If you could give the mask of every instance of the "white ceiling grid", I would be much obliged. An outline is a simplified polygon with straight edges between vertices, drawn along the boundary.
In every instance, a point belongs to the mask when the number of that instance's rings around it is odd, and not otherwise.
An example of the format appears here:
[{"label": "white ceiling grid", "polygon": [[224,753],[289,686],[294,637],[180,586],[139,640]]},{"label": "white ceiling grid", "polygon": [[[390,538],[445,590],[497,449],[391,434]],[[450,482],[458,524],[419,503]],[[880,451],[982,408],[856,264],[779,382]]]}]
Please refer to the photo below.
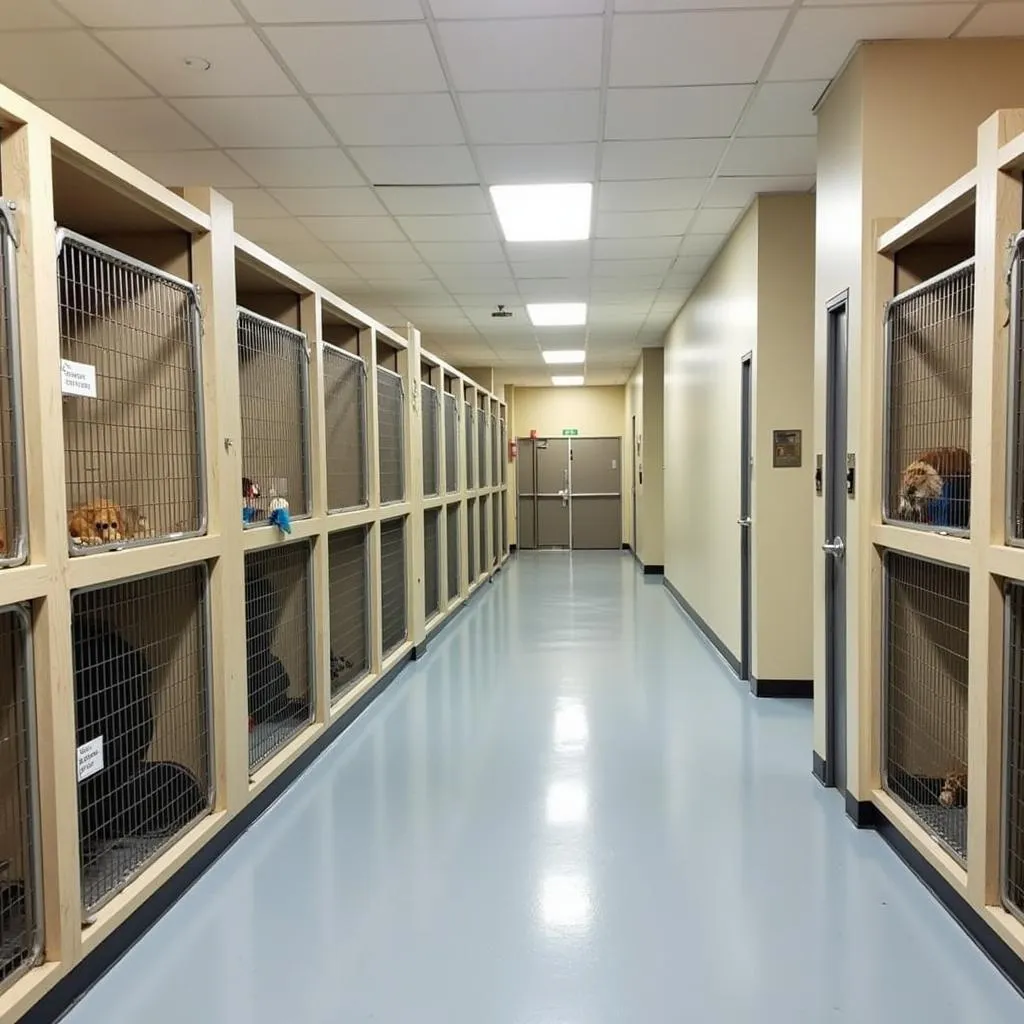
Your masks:
[{"label": "white ceiling grid", "polygon": [[[807,190],[814,186],[815,152],[813,105],[858,39],[1024,34],[1023,0],[288,0],[0,0],[0,78],[168,185],[213,184],[234,201],[239,230],[392,326],[414,321],[434,350],[463,365],[493,364],[518,384],[547,382],[540,347],[585,347],[587,383],[621,383],[644,345],[656,345],[755,193]],[[582,243],[505,244],[486,190],[492,184],[594,181],[594,238]],[[590,302],[588,327],[533,330],[525,313],[527,301],[582,301]],[[208,72],[185,67],[186,56],[210,61]],[[490,317],[499,302],[515,313],[509,320]]]}]

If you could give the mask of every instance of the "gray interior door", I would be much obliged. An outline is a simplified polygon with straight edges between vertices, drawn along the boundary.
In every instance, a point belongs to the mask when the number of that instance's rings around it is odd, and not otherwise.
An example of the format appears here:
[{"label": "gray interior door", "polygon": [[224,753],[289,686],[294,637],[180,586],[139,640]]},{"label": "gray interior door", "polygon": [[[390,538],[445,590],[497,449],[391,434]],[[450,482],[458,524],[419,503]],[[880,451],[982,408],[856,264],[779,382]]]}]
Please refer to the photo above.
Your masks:
[{"label": "gray interior door", "polygon": [[638,555],[638,539],[637,500],[639,464],[639,455],[637,441],[637,420],[635,414],[632,418],[631,451],[631,460],[633,468],[631,482],[632,525],[631,536],[631,546],[633,553]]},{"label": "gray interior door", "polygon": [[825,536],[823,546],[825,565],[826,720],[827,724],[826,783],[845,793],[847,786],[846,661],[846,586],[845,551],[847,499],[847,300],[845,295],[830,304],[827,311],[827,341],[828,345],[825,468]]},{"label": "gray interior door", "polygon": [[517,545],[520,550],[537,549],[536,526],[536,474],[534,441],[529,438],[519,438],[518,444],[517,471],[516,469],[518,498]]},{"label": "gray interior door", "polygon": [[752,432],[752,356],[748,353],[741,362],[740,487],[740,505],[738,523],[740,529],[741,589],[741,633],[740,678],[748,681],[751,675],[752,649],[752,529],[752,465],[753,455]]},{"label": "gray interior door", "polygon": [[540,548],[570,548],[569,467],[569,444],[566,438],[546,438],[534,440],[535,464],[536,511],[536,546]]},{"label": "gray interior door", "polygon": [[570,479],[572,547],[576,549],[621,549],[622,532],[621,469],[621,438],[572,438],[570,444]]}]

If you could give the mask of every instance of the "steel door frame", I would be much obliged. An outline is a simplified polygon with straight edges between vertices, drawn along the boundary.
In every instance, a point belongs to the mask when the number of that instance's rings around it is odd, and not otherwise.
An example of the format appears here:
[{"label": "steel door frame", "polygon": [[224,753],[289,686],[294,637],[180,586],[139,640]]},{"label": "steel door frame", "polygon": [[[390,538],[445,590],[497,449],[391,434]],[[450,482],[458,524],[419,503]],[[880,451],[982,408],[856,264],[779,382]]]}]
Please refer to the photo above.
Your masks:
[{"label": "steel door frame", "polygon": [[740,506],[737,524],[740,528],[741,642],[740,669],[739,675],[742,680],[749,681],[752,670],[753,595],[752,590],[752,484],[753,450],[752,425],[753,386],[752,367],[753,353],[749,352],[741,357],[740,376],[741,399],[740,418]]}]

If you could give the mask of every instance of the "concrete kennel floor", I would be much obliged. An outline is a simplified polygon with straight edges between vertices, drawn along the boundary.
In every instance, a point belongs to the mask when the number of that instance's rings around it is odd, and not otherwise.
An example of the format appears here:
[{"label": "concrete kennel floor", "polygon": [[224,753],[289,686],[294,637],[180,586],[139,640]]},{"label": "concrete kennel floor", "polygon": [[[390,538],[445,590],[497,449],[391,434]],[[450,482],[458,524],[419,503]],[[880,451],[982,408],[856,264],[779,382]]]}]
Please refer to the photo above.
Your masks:
[{"label": "concrete kennel floor", "polygon": [[1024,1002],[875,834],[853,830],[837,798],[812,779],[810,702],[756,701],[732,678],[679,612],[656,578],[643,579],[625,554],[522,554],[343,736],[68,1016],[69,1024],[271,1024],[656,1024],[748,1022],[894,1024],[999,1024],[1024,1020]]}]

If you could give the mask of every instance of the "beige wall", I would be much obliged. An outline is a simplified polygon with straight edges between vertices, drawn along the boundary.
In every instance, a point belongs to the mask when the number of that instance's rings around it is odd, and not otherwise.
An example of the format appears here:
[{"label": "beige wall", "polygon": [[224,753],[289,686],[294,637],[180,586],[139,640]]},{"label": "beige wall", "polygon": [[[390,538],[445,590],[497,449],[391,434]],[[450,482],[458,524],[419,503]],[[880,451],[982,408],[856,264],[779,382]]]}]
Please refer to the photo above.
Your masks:
[{"label": "beige wall", "polygon": [[[658,347],[643,350],[626,386],[626,411],[623,435],[624,441],[625,501],[624,516],[626,540],[632,545],[635,537],[635,554],[644,566],[664,565],[663,411],[664,397],[664,351]],[[635,486],[637,527],[634,535],[632,490]],[[633,421],[635,416],[639,453],[633,443]],[[643,474],[636,473],[639,466]]]}]

